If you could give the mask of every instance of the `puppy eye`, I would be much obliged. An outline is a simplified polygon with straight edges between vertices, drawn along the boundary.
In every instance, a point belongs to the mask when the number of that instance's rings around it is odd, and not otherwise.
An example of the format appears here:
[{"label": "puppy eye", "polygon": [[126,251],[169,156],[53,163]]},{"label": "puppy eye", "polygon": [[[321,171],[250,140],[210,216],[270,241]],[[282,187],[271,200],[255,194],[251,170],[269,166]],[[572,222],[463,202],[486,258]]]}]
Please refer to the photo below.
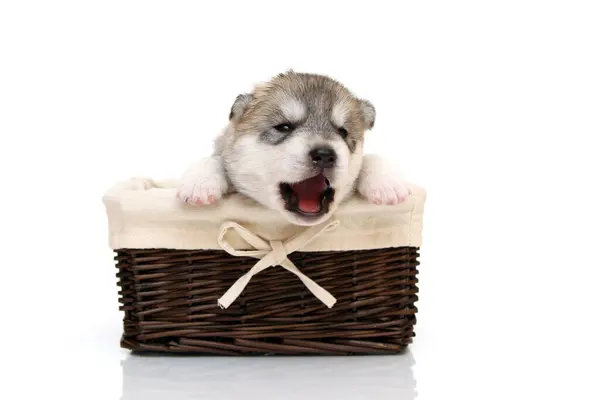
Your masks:
[{"label": "puppy eye", "polygon": [[348,132],[345,128],[341,127],[339,128],[338,129],[338,133],[344,138],[346,138],[348,136]]},{"label": "puppy eye", "polygon": [[288,133],[292,131],[293,131],[294,127],[290,124],[284,123],[285,124],[280,124],[274,127],[277,131],[284,133]]}]

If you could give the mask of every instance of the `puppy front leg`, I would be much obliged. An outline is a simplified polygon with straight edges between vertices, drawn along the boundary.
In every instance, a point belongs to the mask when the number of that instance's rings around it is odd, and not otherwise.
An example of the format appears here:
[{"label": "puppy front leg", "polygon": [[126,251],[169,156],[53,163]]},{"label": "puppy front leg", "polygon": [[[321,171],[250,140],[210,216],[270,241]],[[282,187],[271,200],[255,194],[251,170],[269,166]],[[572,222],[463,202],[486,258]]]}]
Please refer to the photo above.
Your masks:
[{"label": "puppy front leg", "polygon": [[392,205],[404,202],[410,194],[410,191],[399,174],[391,164],[379,156],[373,155],[366,155],[364,158],[358,181],[358,190],[360,194],[368,199],[371,203]]},{"label": "puppy front leg", "polygon": [[180,200],[189,204],[200,205],[207,205],[217,202],[227,191],[229,186],[227,180],[223,167],[222,157],[218,156],[211,156],[203,159],[189,167],[184,173],[177,189],[177,196]]}]

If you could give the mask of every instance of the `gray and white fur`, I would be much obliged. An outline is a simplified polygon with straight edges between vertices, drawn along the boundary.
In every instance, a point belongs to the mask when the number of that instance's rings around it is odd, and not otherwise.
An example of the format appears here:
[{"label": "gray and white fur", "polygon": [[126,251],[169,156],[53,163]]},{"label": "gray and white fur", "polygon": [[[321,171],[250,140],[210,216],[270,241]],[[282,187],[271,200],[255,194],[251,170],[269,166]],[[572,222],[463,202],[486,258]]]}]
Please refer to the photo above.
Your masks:
[{"label": "gray and white fur", "polygon": [[[326,76],[289,71],[254,87],[253,92],[237,96],[230,111],[228,124],[216,139],[212,156],[205,158],[194,164],[183,174],[177,194],[181,201],[200,206],[215,203],[229,192],[238,192],[273,210],[281,213],[289,222],[299,225],[316,225],[328,219],[338,206],[356,192],[375,204],[390,205],[405,201],[410,192],[389,163],[374,155],[362,155],[365,133],[374,127],[376,113],[374,106],[368,101],[355,96],[339,82]],[[331,199],[323,200],[323,209],[314,214],[307,214],[292,207],[285,189],[319,174],[323,175],[333,194]]]}]

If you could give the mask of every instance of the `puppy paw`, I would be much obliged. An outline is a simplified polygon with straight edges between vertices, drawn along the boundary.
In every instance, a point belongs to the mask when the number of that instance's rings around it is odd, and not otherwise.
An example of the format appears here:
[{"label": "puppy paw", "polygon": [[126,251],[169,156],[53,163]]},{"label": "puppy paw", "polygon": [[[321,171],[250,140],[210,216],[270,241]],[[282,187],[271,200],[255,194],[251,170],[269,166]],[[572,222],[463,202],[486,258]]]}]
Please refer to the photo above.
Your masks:
[{"label": "puppy paw", "polygon": [[215,203],[222,198],[228,189],[227,181],[224,175],[219,157],[212,157],[203,160],[189,168],[184,175],[177,189],[177,198],[182,202],[193,205],[209,205]]},{"label": "puppy paw", "polygon": [[391,164],[379,156],[369,155],[364,158],[358,182],[358,192],[372,203],[380,205],[393,205],[401,203],[407,200],[408,196],[411,194],[409,188]]},{"label": "puppy paw", "polygon": [[409,188],[401,182],[397,181],[380,181],[378,182],[372,182],[366,185],[360,191],[362,195],[368,199],[371,203],[379,205],[393,205],[401,203],[405,201],[411,193]]},{"label": "puppy paw", "polygon": [[179,200],[192,205],[208,205],[216,202],[223,197],[223,192],[217,182],[202,181],[200,182],[182,182],[177,191],[177,196]]}]

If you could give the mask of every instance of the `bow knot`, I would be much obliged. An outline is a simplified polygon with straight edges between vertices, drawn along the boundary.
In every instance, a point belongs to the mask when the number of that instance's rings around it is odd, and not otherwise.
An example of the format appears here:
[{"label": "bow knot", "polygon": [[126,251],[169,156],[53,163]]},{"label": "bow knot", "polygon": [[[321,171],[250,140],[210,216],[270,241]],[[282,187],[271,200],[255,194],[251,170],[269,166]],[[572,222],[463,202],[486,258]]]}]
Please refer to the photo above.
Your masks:
[{"label": "bow knot", "polygon": [[[331,309],[337,300],[328,292],[301,272],[286,256],[291,253],[301,249],[309,242],[326,231],[333,229],[339,225],[339,221],[335,220],[311,227],[296,235],[284,242],[276,240],[268,242],[242,226],[234,222],[225,222],[221,227],[218,242],[222,249],[234,256],[259,258],[259,260],[248,272],[238,279],[218,301],[220,308],[228,308],[237,298],[245,288],[254,275],[270,267],[279,265],[296,275],[315,296]],[[237,250],[224,238],[230,229],[234,230],[241,238],[254,248],[254,250]]]},{"label": "bow knot", "polygon": [[279,265],[283,262],[287,260],[288,260],[284,245],[281,241],[269,241],[270,245],[272,249],[274,256],[274,261],[275,265]]}]

